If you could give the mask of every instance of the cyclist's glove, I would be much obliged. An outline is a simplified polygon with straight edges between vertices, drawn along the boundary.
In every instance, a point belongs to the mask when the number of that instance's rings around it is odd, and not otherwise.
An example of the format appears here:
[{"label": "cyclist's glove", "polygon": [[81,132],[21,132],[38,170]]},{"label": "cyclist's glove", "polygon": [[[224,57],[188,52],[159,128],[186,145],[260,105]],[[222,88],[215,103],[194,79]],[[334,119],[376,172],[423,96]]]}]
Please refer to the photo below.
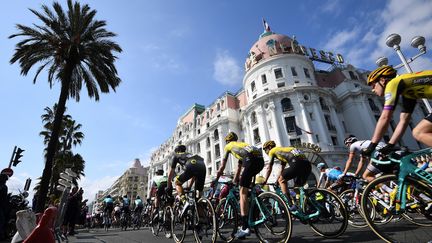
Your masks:
[{"label": "cyclist's glove", "polygon": [[393,151],[393,149],[395,145],[390,143],[386,144],[385,146],[378,150],[381,154],[386,155]]},{"label": "cyclist's glove", "polygon": [[365,157],[370,157],[370,156],[375,149],[377,145],[377,143],[375,143],[371,142],[367,148],[363,149],[362,148],[361,155]]}]

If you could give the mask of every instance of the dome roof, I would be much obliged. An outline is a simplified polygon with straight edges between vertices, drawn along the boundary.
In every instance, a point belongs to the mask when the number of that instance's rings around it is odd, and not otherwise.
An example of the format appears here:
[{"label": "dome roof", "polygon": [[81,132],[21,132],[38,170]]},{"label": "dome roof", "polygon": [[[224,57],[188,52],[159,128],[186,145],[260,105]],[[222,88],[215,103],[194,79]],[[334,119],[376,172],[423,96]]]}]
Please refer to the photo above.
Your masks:
[{"label": "dome roof", "polygon": [[269,31],[265,31],[262,35],[261,33],[259,40],[250,48],[249,55],[246,61],[245,67],[248,69],[258,62],[277,54],[287,53],[291,51],[291,47],[292,39],[285,35],[277,34],[273,32]]}]

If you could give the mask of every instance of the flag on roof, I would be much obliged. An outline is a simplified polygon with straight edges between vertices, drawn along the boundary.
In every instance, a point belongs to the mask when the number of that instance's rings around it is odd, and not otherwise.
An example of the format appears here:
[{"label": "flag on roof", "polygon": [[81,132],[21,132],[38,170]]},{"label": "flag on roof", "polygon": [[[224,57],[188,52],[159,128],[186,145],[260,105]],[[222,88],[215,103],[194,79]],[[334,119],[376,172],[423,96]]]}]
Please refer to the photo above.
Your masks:
[{"label": "flag on roof", "polygon": [[264,29],[266,32],[270,32],[271,31],[270,27],[267,22],[266,22],[264,18],[262,19],[263,21]]}]

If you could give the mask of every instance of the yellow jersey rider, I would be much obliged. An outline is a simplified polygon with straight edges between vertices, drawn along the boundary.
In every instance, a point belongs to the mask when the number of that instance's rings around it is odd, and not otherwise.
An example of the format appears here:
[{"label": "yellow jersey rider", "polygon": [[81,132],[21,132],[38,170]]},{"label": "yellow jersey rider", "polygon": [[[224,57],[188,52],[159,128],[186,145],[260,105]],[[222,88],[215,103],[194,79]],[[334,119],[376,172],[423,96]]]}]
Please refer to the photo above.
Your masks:
[{"label": "yellow jersey rider", "polygon": [[[242,226],[235,235],[236,238],[242,238],[251,234],[248,223],[248,188],[250,187],[253,177],[259,173],[264,168],[264,162],[261,150],[244,142],[237,142],[238,136],[234,132],[230,132],[225,138],[226,143],[225,150],[225,154],[222,161],[222,164],[218,171],[214,182],[218,180],[223,173],[228,159],[229,154],[231,154],[238,159],[238,167],[234,179],[234,183],[239,182],[240,188],[240,207],[242,222]],[[239,176],[243,166],[243,171],[239,180]]]},{"label": "yellow jersey rider", "polygon": [[[278,181],[280,185],[283,192],[290,198],[290,194],[288,193],[287,182],[289,180],[294,179],[295,186],[302,186],[306,183],[307,179],[311,172],[311,164],[302,151],[294,147],[277,147],[274,141],[270,140],[265,142],[263,146],[265,153],[269,155],[270,160],[265,178],[265,182],[266,184],[271,173],[275,158],[277,158],[281,163],[281,170],[278,177]],[[289,167],[285,168],[288,163]]]},{"label": "yellow jersey rider", "polygon": [[[384,65],[371,72],[368,77],[367,84],[372,87],[372,91],[377,95],[385,98],[384,108],[378,121],[370,144],[367,149],[362,150],[362,154],[369,157],[387,130],[389,124],[392,119],[393,112],[398,101],[399,96],[402,96],[402,109],[399,121],[390,140],[387,145],[379,150],[383,153],[388,153],[391,149],[399,140],[408,126],[413,111],[417,102],[416,100],[422,98],[432,98],[432,71],[426,71],[404,74],[396,77],[396,70],[390,66]],[[432,113],[429,113],[423,120],[419,122],[413,130],[413,135],[415,139],[432,148]]]}]

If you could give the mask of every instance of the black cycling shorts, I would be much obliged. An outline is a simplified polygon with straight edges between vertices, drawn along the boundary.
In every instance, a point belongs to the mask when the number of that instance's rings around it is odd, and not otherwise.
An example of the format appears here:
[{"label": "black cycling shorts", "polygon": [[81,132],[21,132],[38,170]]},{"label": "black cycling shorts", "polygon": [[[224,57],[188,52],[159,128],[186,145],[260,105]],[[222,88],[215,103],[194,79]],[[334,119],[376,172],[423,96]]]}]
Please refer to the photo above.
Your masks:
[{"label": "black cycling shorts", "polygon": [[284,179],[288,181],[288,180],[295,179],[294,182],[295,186],[303,186],[306,182],[311,172],[311,163],[306,159],[297,158],[293,157],[289,162],[289,167],[284,169],[281,175]]},{"label": "black cycling shorts", "polygon": [[242,187],[250,188],[251,182],[252,182],[252,178],[256,175],[263,169],[264,165],[264,161],[263,157],[259,156],[261,157],[250,156],[242,160],[241,163],[244,168],[240,178],[239,185]]},{"label": "black cycling shorts", "polygon": [[180,175],[176,177],[176,181],[182,184],[187,181],[193,177],[195,177],[195,190],[202,191],[203,191],[204,187],[205,180],[206,174],[206,169],[207,169],[204,163],[204,161],[200,160],[193,163],[188,162],[185,166],[185,168],[184,172]]},{"label": "black cycling shorts", "polygon": [[157,197],[159,198],[165,193],[165,189],[167,186],[167,182],[164,182],[160,183],[160,184],[157,189]]},{"label": "black cycling shorts", "polygon": [[385,164],[380,164],[372,162],[367,166],[367,169],[375,174],[383,173],[384,174],[393,174],[398,171],[399,166],[395,163]]},{"label": "black cycling shorts", "polygon": [[104,212],[108,212],[111,216],[111,214],[114,208],[114,205],[112,204],[107,204],[104,209]]}]

